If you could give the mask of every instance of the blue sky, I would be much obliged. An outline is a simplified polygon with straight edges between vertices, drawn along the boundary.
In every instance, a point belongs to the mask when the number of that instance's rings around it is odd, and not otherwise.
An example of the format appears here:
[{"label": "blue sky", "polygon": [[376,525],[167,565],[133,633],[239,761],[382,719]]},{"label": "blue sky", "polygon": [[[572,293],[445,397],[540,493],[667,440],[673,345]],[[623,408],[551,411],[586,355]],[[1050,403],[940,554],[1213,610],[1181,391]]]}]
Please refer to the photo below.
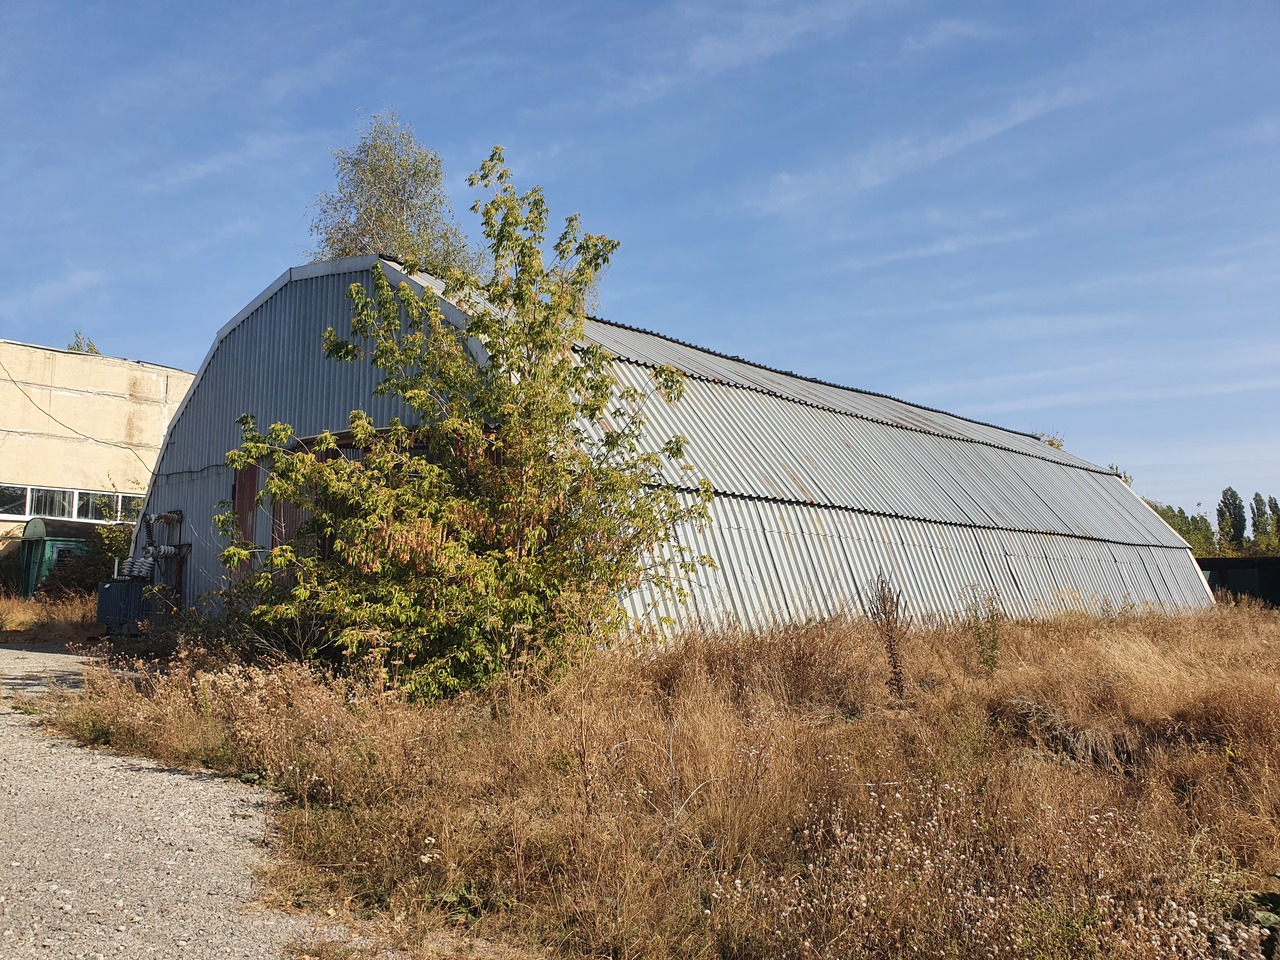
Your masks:
[{"label": "blue sky", "polygon": [[521,185],[543,184],[554,213],[581,212],[586,226],[623,241],[601,291],[604,316],[753,360],[1023,430],[1061,433],[1072,453],[1129,471],[1141,495],[1211,512],[1223,487],[1280,494],[1280,6],[1269,3],[1075,3],[779,2],[378,4],[298,3],[0,3],[0,337],[64,347],[79,328],[108,353],[196,369],[218,328],[287,267],[308,261],[310,202],[333,184],[332,149],[357,142],[364,114],[392,109],[443,157],[460,218],[474,233],[464,176],[500,142]]}]

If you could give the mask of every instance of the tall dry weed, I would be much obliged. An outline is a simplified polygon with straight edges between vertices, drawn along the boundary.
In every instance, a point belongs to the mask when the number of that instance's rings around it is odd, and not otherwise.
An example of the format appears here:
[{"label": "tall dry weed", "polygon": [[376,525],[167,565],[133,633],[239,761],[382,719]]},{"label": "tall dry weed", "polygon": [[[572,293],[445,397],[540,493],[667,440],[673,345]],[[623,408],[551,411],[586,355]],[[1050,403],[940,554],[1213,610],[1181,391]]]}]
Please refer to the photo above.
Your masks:
[{"label": "tall dry weed", "polygon": [[7,634],[6,638],[26,642],[38,641],[53,642],[84,639],[96,630],[96,598],[86,595],[70,594],[55,599],[42,597],[25,598],[0,592],[0,633]]},{"label": "tall dry weed", "polygon": [[964,622],[910,630],[897,639],[910,676],[904,701],[884,696],[890,667],[876,626],[860,619],[782,628],[760,634],[700,632],[647,659],[598,651],[553,681],[415,707],[376,682],[322,678],[299,667],[213,666],[193,656],[141,677],[95,674],[83,697],[64,706],[57,723],[83,738],[266,781],[288,798],[279,823],[286,862],[278,878],[298,905],[352,904],[386,919],[384,946],[416,946],[433,926],[461,926],[570,957],[894,957],[906,955],[1044,957],[1256,957],[1263,934],[1248,922],[1242,890],[1263,888],[1280,865],[1280,780],[1275,745],[1280,739],[1280,615],[1253,607],[1228,606],[1188,616],[1065,617],[1039,624],[1000,623],[998,671],[974,671],[974,637]]}]

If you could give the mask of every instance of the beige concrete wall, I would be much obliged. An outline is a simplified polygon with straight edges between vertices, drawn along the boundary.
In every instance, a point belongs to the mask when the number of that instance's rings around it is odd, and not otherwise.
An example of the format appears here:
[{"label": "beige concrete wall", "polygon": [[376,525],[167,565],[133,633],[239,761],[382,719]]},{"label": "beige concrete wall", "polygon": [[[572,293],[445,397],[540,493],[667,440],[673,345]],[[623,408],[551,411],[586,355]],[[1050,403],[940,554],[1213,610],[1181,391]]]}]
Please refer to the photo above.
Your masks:
[{"label": "beige concrete wall", "polygon": [[153,364],[0,341],[0,483],[144,494],[166,429],[194,377],[192,373]]},{"label": "beige concrete wall", "polygon": [[16,551],[20,548],[22,534],[25,523],[14,523],[7,521],[0,521],[0,560],[6,559],[11,553]]}]

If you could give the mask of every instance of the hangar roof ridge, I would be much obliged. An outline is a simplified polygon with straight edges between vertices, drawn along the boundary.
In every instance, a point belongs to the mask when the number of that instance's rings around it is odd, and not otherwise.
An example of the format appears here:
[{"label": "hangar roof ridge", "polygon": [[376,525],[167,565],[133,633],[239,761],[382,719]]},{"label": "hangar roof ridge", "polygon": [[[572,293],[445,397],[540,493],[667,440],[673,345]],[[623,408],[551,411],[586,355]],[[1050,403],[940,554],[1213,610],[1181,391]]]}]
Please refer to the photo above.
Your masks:
[{"label": "hangar roof ridge", "polygon": [[[862,389],[796,373],[711,349],[652,330],[596,316],[587,316],[589,322],[653,338],[682,348],[796,381],[859,396],[882,400],[1025,440],[1040,441],[1035,434],[1015,430],[898,398],[888,394]],[[720,379],[686,370],[685,374],[710,382],[715,382],[842,415],[849,416],[920,434],[942,437],[989,447],[1105,476],[1114,476],[1112,471],[1065,452],[1029,450],[980,437],[965,436],[961,433],[900,422],[875,416],[869,412],[846,410],[791,394],[747,383]],[[218,331],[214,343],[196,375],[197,383],[222,339],[254,311],[290,282],[325,275],[369,269],[378,261],[393,269],[404,278],[429,287],[438,295],[442,295],[444,283],[429,273],[406,274],[403,264],[387,254],[370,254],[349,258],[315,262],[287,269]],[[656,368],[658,364],[611,350],[633,364]],[[174,419],[182,414],[181,407]]]},{"label": "hangar roof ridge", "polygon": [[798,380],[845,391],[889,400],[929,412],[941,414],[970,423],[1037,440],[1039,436],[1034,433],[1016,430],[903,399],[886,393],[868,390],[834,382],[757,362],[737,355],[732,355],[673,337],[660,332],[595,316],[588,316],[588,320],[658,338],[697,351]]},{"label": "hangar roof ridge", "polygon": [[[708,375],[681,370],[684,376],[736,389],[749,391],[841,416],[864,420],[897,429],[989,447],[1063,466],[1107,476],[1117,476],[1111,470],[1083,461],[1073,462],[1049,455],[1020,449],[986,440],[900,423],[863,413],[856,413],[754,385],[716,379]],[[613,360],[657,370],[658,364],[620,355]],[[955,416],[943,411],[908,403],[907,405],[948,416]],[[1034,439],[1036,435],[994,427],[1005,432]],[[961,417],[956,418],[985,427],[995,426]],[[906,403],[888,395],[871,393],[869,395]],[[839,386],[821,381],[812,381],[824,386]],[[786,373],[769,367],[761,367],[771,372]]]},{"label": "hangar roof ridge", "polygon": [[[797,373],[721,352],[651,330],[590,315],[591,322],[656,338],[681,347],[801,382],[863,396],[886,400],[922,411],[1014,436],[1039,442],[1041,438],[1035,434],[1008,428],[898,398],[889,394],[857,388]],[[720,379],[683,369],[685,376],[756,392],[845,416],[855,417],[899,429],[983,445],[1065,466],[1113,477],[1115,472],[1066,453],[1056,456],[1048,452],[1030,451],[988,440],[881,418],[865,412],[854,412],[752,384]],[[618,358],[637,365],[656,369],[660,364],[619,353]]]}]

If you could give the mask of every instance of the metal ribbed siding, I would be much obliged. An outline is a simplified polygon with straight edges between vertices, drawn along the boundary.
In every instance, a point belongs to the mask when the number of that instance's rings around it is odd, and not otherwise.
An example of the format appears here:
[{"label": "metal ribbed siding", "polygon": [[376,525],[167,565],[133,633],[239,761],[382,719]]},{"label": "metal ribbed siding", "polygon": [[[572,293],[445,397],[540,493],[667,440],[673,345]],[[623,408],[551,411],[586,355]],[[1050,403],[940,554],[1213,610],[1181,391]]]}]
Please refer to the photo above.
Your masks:
[{"label": "metal ribbed siding", "polygon": [[893,398],[811,380],[719,355],[654,334],[601,321],[588,321],[586,336],[615,354],[649,366],[670,366],[684,371],[692,377],[732,384],[779,395],[813,405],[832,408],[857,416],[877,419],[909,428],[1005,446],[1017,451],[1054,462],[1070,464],[1102,472],[1100,468],[1068,453],[1048,446],[1034,437],[917,406]]},{"label": "metal ribbed siding", "polygon": [[[894,580],[917,615],[950,614],[962,609],[975,588],[996,590],[1007,613],[1035,617],[1073,606],[1149,604],[1166,608],[1205,605],[1212,599],[1183,542],[1113,475],[1033,438],[888,398],[792,377],[638,331],[592,321],[586,333],[617,356],[614,367],[622,383],[648,391],[652,366],[669,365],[690,373],[681,405],[649,404],[650,435],[658,442],[676,433],[687,437],[692,474],[671,470],[666,479],[679,487],[707,477],[717,492],[711,525],[679,530],[680,542],[717,560],[719,571],[700,571],[690,579],[691,605],[675,606],[658,593],[640,592],[627,599],[631,610],[680,622],[735,620],[754,627],[864,610],[863,589],[881,570]],[[146,510],[184,510],[193,542],[187,596],[216,587],[222,576],[211,518],[232,487],[224,455],[240,443],[235,417],[252,412],[263,427],[276,420],[290,422],[300,437],[346,427],[350,410],[359,406],[381,421],[408,413],[398,403],[372,396],[377,374],[365,364],[336,364],[321,354],[320,337],[327,326],[346,329],[351,282],[368,282],[373,257],[290,270],[220,333],[165,441]],[[257,541],[269,544],[270,517],[258,517]]]},{"label": "metal ribbed siding", "polygon": [[[1202,577],[1186,570],[1186,550],[1149,545],[1115,545],[1050,535],[947,527],[916,521],[869,516],[804,505],[722,497],[715,500],[710,524],[682,529],[677,538],[694,555],[706,553],[717,559],[719,570],[701,570],[692,578],[690,611],[684,618],[712,623],[731,621],[756,630],[780,622],[815,619],[844,612],[865,613],[866,589],[881,571],[901,590],[913,616],[950,616],[962,611],[976,592],[995,591],[1005,612],[1014,617],[1041,617],[1071,609],[1114,610],[1126,604],[1164,609],[1203,606],[1209,601]],[[654,601],[649,593],[630,599],[634,610]]]},{"label": "metal ribbed siding", "polygon": [[[686,436],[691,475],[670,466],[665,478],[674,485],[691,485],[691,479],[709,479],[718,493],[834,506],[945,523],[1064,534],[1125,543],[1155,543],[1183,549],[1184,543],[1114,476],[1059,464],[979,443],[921,433],[807,406],[733,386],[691,380],[679,405],[651,404],[647,408],[653,444],[676,433]],[[650,370],[620,361],[613,365],[622,385],[643,390],[650,386]]]},{"label": "metal ribbed siding", "polygon": [[[347,428],[351,410],[361,408],[381,423],[410,413],[402,403],[374,395],[379,375],[370,365],[338,363],[322,355],[322,335],[329,326],[344,331],[352,307],[347,294],[352,283],[369,283],[372,258],[341,262],[360,268],[325,273],[322,268],[302,268],[286,273],[250,308],[221,331],[166,436],[144,508],[149,513],[183,509],[193,549],[187,563],[187,596],[193,597],[218,587],[226,574],[217,559],[224,545],[214,533],[213,519],[219,503],[230,499],[233,473],[224,465],[227,452],[239,446],[241,435],[235,419],[245,413],[256,416],[260,430],[277,421],[290,423],[298,437]],[[257,543],[269,545],[271,517],[262,509],[255,524]]]}]

